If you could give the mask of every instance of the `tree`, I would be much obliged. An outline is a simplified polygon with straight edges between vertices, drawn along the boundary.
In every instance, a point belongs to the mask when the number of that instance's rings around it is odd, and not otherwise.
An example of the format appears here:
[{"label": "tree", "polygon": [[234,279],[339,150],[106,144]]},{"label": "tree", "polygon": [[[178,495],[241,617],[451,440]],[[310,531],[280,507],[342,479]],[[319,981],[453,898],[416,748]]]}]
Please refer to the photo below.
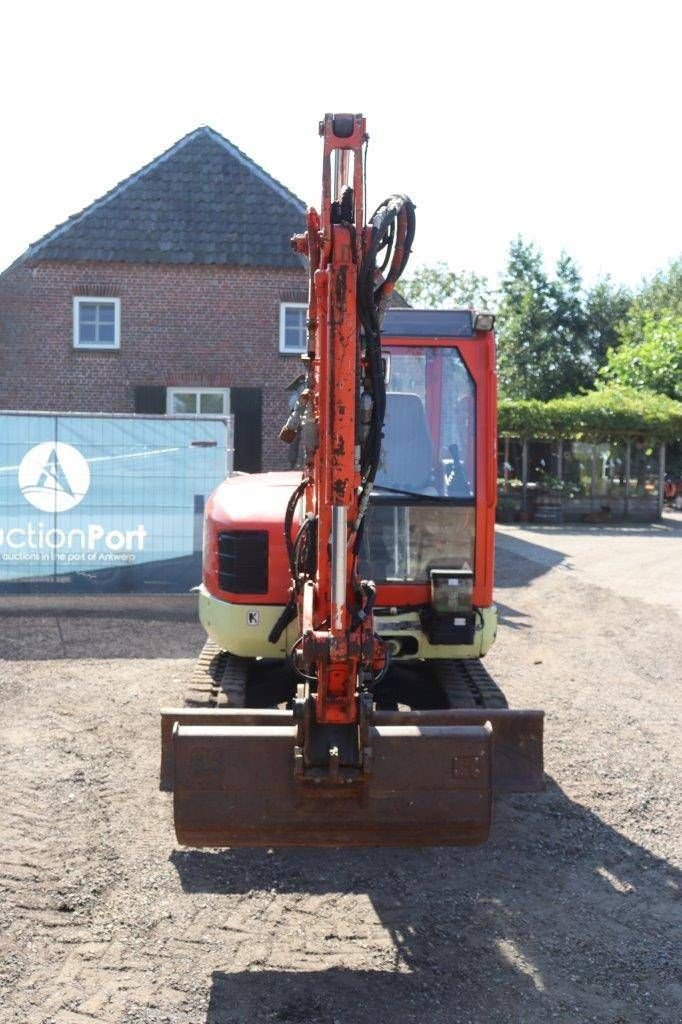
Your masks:
[{"label": "tree", "polygon": [[682,259],[678,259],[671,262],[667,268],[658,272],[649,280],[644,281],[633,303],[633,313],[649,311],[653,313],[670,310],[677,314],[682,316]]},{"label": "tree", "polygon": [[622,341],[620,333],[622,324],[628,313],[633,299],[632,292],[621,286],[614,286],[607,276],[598,281],[588,293],[586,298],[585,309],[587,319],[588,343],[595,367],[602,367],[606,360],[608,350],[617,348]]},{"label": "tree", "polygon": [[558,261],[554,279],[550,280],[544,270],[542,254],[533,243],[525,243],[520,237],[511,243],[506,271],[501,286],[498,323],[498,371],[502,393],[511,398],[546,400],[585,389],[592,385],[598,364],[590,352],[589,333],[582,284],[578,269],[567,254],[562,253]]},{"label": "tree", "polygon": [[607,363],[599,373],[603,379],[636,388],[654,391],[682,401],[682,315],[671,309],[655,312],[648,310],[637,310],[622,328],[623,342],[618,348],[609,348],[607,355]]},{"label": "tree", "polygon": [[591,385],[599,365],[594,359],[588,341],[588,326],[585,308],[584,291],[579,271],[571,257],[563,251],[557,261],[555,278],[550,283],[549,288],[551,312],[551,329],[556,369],[563,373],[564,381],[558,384],[565,393],[576,391]]},{"label": "tree", "polygon": [[682,260],[677,260],[642,284],[630,305],[626,315],[618,325],[616,343],[607,348],[605,364],[598,375],[604,380],[656,391],[677,399],[682,398]]},{"label": "tree", "polygon": [[401,293],[411,305],[424,308],[466,308],[489,309],[491,300],[491,291],[487,278],[472,272],[457,272],[449,268],[445,262],[441,261],[432,265],[420,267],[409,276],[401,279],[399,289]]},{"label": "tree", "polygon": [[498,374],[502,393],[511,398],[528,398],[549,397],[543,393],[538,366],[534,356],[538,350],[546,345],[550,327],[549,285],[542,266],[541,254],[532,243],[526,245],[520,237],[511,243],[506,271],[502,281],[498,317]]}]

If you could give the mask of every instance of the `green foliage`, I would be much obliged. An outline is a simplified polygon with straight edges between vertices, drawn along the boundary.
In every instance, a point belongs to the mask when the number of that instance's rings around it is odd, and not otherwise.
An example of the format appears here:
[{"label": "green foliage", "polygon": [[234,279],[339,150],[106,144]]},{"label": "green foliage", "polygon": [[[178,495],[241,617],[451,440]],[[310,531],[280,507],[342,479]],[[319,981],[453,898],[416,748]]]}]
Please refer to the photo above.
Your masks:
[{"label": "green foliage", "polygon": [[604,366],[608,350],[617,347],[621,342],[622,323],[628,314],[633,298],[632,294],[628,289],[614,285],[607,276],[597,282],[586,296],[585,309],[588,331],[588,343],[593,364],[598,367]]},{"label": "green foliage", "polygon": [[654,313],[648,310],[638,315],[636,325],[630,319],[623,328],[624,341],[619,348],[609,348],[607,355],[607,362],[600,372],[602,378],[632,387],[653,390],[682,401],[682,316],[669,309]]},{"label": "green foliage", "polygon": [[487,279],[472,272],[457,272],[450,269],[447,264],[441,261],[431,266],[424,266],[419,268],[406,278],[401,278],[400,291],[411,305],[423,308],[466,308],[471,307],[484,310],[490,308],[491,292]]},{"label": "green foliage", "polygon": [[606,354],[606,363],[598,375],[604,380],[620,383],[632,387],[657,391],[677,399],[682,399],[682,261],[678,260],[643,284],[619,326],[617,344],[610,345]]},{"label": "green foliage", "polygon": [[462,307],[497,308],[498,375],[502,394],[511,399],[545,402],[611,384],[657,392],[682,400],[682,260],[675,261],[648,281],[644,281],[635,294],[603,277],[589,292],[584,289],[578,269],[568,254],[561,253],[553,275],[546,274],[541,250],[519,237],[510,244],[508,260],[499,291],[493,294],[487,279],[474,273],[452,271],[444,262],[420,268],[400,284],[403,295],[413,305],[429,308]]},{"label": "green foliage", "polygon": [[661,394],[615,385],[581,395],[567,396],[548,401],[501,399],[499,407],[499,433],[524,439],[552,440],[559,439],[586,441],[590,443],[631,439],[642,441],[659,442],[682,438],[682,403]]},{"label": "green foliage", "polygon": [[569,256],[563,252],[557,263],[555,276],[551,280],[544,271],[542,255],[535,245],[517,238],[510,246],[507,268],[501,284],[498,324],[498,372],[502,392],[509,397],[546,400],[589,387],[593,382],[598,363],[590,349],[590,338],[579,271]]},{"label": "green foliage", "polygon": [[682,258],[671,262],[667,268],[658,272],[649,280],[644,281],[633,303],[633,313],[648,311],[655,314],[663,310],[669,310],[682,317]]},{"label": "green foliage", "polygon": [[498,375],[502,392],[510,397],[532,399],[541,394],[545,371],[537,363],[538,352],[548,353],[550,339],[549,283],[542,267],[542,255],[533,244],[526,244],[519,238],[511,243],[507,268],[502,283],[497,325],[498,358],[497,363]]}]

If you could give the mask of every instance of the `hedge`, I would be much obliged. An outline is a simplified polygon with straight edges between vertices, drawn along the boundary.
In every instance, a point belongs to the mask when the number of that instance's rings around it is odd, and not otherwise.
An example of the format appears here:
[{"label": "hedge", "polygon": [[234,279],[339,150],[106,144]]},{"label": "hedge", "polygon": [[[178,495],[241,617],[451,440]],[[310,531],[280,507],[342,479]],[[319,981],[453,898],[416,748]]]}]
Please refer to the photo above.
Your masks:
[{"label": "hedge", "polygon": [[657,393],[613,385],[581,395],[563,397],[548,401],[499,399],[499,434],[522,439],[586,441],[590,443],[627,440],[661,442],[682,439],[682,403]]}]

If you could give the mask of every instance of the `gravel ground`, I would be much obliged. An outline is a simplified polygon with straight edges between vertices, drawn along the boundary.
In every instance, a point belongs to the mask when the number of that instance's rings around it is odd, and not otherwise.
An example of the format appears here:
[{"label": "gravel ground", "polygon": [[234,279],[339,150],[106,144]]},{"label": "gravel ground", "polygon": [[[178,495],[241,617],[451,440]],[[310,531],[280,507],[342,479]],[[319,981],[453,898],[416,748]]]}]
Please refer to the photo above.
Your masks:
[{"label": "gravel ground", "polygon": [[[680,946],[680,618],[667,607],[665,586],[634,589],[640,562],[650,567],[651,535],[647,530],[618,533],[619,571],[594,577],[593,564],[605,565],[615,531],[563,534],[504,529],[498,544],[498,593],[504,625],[487,662],[514,706],[545,707],[547,792],[498,802],[492,840],[482,848],[366,851],[183,851],[174,845],[168,796],[157,791],[157,707],[179,700],[203,636],[185,602],[144,604],[129,612],[120,602],[79,605],[6,603],[0,630],[0,750],[3,785],[0,830],[0,1021],[27,1024],[288,1022],[292,1024],[468,1024],[637,1023],[682,1021]],[[670,519],[654,541],[662,572],[680,574],[680,521]]]}]

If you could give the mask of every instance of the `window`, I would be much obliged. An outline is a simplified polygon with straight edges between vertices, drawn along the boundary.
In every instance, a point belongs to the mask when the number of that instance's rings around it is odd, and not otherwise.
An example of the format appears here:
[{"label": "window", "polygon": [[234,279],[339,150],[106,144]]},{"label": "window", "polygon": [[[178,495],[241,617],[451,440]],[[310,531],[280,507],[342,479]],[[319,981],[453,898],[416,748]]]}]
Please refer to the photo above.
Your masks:
[{"label": "window", "polygon": [[229,394],[227,389],[209,388],[168,388],[166,408],[167,414],[184,414],[204,416],[221,416],[229,414]]},{"label": "window", "polygon": [[475,417],[476,405],[475,386],[457,349],[446,347],[417,348],[396,346],[388,350],[390,361],[381,460],[375,482],[377,492],[405,491],[426,497],[456,499],[473,503],[475,491]]},{"label": "window", "polygon": [[118,349],[120,345],[120,298],[73,297],[73,343],[75,348],[86,349]]},{"label": "window", "polygon": [[299,354],[307,351],[307,303],[280,303],[279,351],[284,354]]}]

